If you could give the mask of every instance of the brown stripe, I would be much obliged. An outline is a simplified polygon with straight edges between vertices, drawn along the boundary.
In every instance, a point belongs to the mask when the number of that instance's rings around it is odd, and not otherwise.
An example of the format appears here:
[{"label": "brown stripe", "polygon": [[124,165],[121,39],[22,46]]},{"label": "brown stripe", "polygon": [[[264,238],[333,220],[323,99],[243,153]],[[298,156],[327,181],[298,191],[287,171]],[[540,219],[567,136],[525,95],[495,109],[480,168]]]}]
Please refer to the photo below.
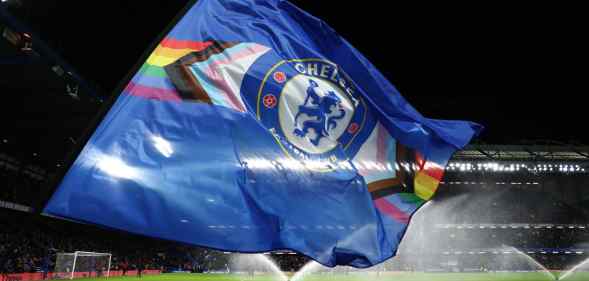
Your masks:
[{"label": "brown stripe", "polygon": [[215,41],[212,45],[209,46],[205,49],[200,51],[192,52],[179,59],[178,62],[184,65],[191,65],[197,62],[202,62],[207,60],[213,55],[222,53],[226,49],[230,48],[238,44],[235,42],[219,42]]},{"label": "brown stripe", "polygon": [[166,72],[183,99],[200,101],[201,102],[212,103],[210,97],[206,92],[196,77],[192,73],[189,68],[194,63],[206,61],[213,55],[222,53],[226,49],[234,46],[238,43],[232,42],[219,42],[215,41],[209,46],[203,50],[189,53],[171,64],[164,67]]},{"label": "brown stripe", "polygon": [[202,86],[194,76],[187,67],[179,67],[181,75],[182,73],[182,78],[190,85],[192,85],[190,93],[192,94],[192,98],[196,100],[212,104],[212,102],[209,96],[203,88]]},{"label": "brown stripe", "polygon": [[[374,199],[380,198],[391,194],[398,193],[402,191],[412,193],[413,191],[413,173],[407,172],[404,168],[400,168],[397,172],[397,176],[394,178],[390,178],[377,181],[368,184],[368,189]],[[396,163],[400,165],[400,162],[405,162],[410,164],[414,164],[416,159],[415,153],[413,150],[406,147],[397,141],[396,150]]]},{"label": "brown stripe", "polygon": [[389,187],[398,186],[402,184],[402,179],[400,178],[389,178],[391,179],[386,179],[374,182],[368,184],[368,188],[369,192],[375,192]]}]

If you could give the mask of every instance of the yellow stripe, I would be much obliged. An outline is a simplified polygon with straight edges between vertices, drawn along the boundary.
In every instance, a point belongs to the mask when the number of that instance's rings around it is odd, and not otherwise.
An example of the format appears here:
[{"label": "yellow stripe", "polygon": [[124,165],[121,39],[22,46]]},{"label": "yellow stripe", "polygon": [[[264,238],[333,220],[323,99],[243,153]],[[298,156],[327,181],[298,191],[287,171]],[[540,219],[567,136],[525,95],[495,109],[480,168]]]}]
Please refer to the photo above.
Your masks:
[{"label": "yellow stripe", "polygon": [[164,57],[173,58],[177,60],[178,59],[192,52],[196,51],[196,50],[188,48],[182,49],[175,49],[158,46],[153,53],[153,55],[160,57]]},{"label": "yellow stripe", "polygon": [[154,53],[153,52],[147,60],[147,63],[154,66],[163,67],[168,65],[176,61],[179,58],[173,58],[169,57],[159,56]]},{"label": "yellow stripe", "polygon": [[424,200],[429,200],[434,194],[437,189],[439,182],[434,178],[428,175],[421,171],[422,172],[418,172],[414,179],[414,184],[415,194],[419,197]]},{"label": "yellow stripe", "polygon": [[198,51],[195,49],[187,48],[181,49],[177,49],[162,47],[160,44],[154,51],[147,60],[147,64],[148,63],[155,66],[163,67],[174,62],[184,56],[192,52]]}]

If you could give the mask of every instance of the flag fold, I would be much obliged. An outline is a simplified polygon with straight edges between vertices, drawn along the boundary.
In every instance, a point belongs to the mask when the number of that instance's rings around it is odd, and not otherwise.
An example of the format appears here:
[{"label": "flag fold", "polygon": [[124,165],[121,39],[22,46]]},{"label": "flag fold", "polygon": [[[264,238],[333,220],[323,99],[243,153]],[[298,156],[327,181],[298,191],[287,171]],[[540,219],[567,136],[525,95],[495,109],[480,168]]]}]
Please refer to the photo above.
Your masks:
[{"label": "flag fold", "polygon": [[433,196],[443,175],[445,165],[455,151],[463,147],[481,130],[481,126],[471,122],[428,119],[415,110],[365,57],[325,23],[286,1],[274,0],[202,0],[193,4],[161,41],[127,84],[67,172],[44,210],[48,214],[149,236],[228,251],[261,252],[279,249],[292,249],[328,266],[341,265],[369,267],[394,256],[412,215]]}]

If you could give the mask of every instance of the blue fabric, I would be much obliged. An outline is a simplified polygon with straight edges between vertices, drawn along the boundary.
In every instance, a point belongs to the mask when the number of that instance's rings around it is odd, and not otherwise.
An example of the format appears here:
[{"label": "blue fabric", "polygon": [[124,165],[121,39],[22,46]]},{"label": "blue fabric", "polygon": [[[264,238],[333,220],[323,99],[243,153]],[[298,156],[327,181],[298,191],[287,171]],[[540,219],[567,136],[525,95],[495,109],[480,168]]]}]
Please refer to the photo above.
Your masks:
[{"label": "blue fabric", "polygon": [[[169,36],[177,39],[198,41],[215,40],[246,42],[255,42],[278,50],[286,58],[297,58],[308,57],[323,58],[335,62],[349,74],[358,88],[382,118],[380,120],[394,138],[426,155],[434,142],[444,142],[457,149],[464,147],[472,137],[483,129],[480,125],[472,122],[436,120],[426,118],[414,109],[400,94],[396,89],[369,61],[334,30],[321,20],[310,15],[289,2],[282,0],[232,0],[228,1],[204,0],[197,3],[171,32]],[[423,137],[422,131],[416,126],[420,126],[427,132],[433,132],[427,137]]]},{"label": "blue fabric", "polygon": [[394,255],[406,227],[381,215],[374,206],[364,180],[347,160],[353,158],[378,119],[396,140],[426,155],[439,150],[450,151],[463,146],[481,129],[477,124],[460,121],[443,121],[427,119],[410,106],[395,89],[364,57],[322,21],[309,15],[286,1],[270,0],[201,0],[196,3],[167,36],[176,40],[240,42],[253,42],[271,48],[272,52],[260,59],[260,64],[270,65],[271,55],[284,59],[315,58],[336,63],[346,74],[366,106],[355,114],[364,114],[365,130],[355,138],[348,137],[349,148],[338,146],[330,151],[330,159],[344,159],[332,169],[312,169],[291,162],[277,138],[256,116],[254,98],[247,93],[257,93],[258,88],[249,85],[261,80],[260,73],[250,69],[242,85],[242,94],[249,111],[242,113],[223,107],[194,102],[175,102],[155,100],[124,94],[119,97],[71,167],[45,209],[47,214],[106,226],[145,235],[230,251],[261,252],[277,249],[291,249],[304,254],[327,266],[344,265],[367,267],[381,262]]}]

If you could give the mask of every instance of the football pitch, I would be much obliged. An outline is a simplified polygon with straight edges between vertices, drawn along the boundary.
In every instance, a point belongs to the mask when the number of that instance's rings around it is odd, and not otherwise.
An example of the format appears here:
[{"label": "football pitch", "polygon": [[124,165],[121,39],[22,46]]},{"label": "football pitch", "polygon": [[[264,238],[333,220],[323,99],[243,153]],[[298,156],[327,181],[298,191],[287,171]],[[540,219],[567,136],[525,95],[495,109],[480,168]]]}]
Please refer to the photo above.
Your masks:
[{"label": "football pitch", "polygon": [[[545,281],[558,280],[556,276],[549,275],[548,273],[534,272],[502,272],[500,273],[383,273],[378,276],[374,273],[370,274],[363,274],[335,275],[327,274],[323,275],[319,274],[306,276],[298,281],[395,281]],[[83,279],[76,279],[82,281],[98,280],[119,281],[185,281],[279,281],[279,279],[270,275],[257,275],[253,278],[245,275],[215,274],[171,273],[167,274],[143,276],[142,278],[134,277],[89,278]],[[589,272],[579,272],[570,275],[560,280],[567,281],[589,281]]]}]

